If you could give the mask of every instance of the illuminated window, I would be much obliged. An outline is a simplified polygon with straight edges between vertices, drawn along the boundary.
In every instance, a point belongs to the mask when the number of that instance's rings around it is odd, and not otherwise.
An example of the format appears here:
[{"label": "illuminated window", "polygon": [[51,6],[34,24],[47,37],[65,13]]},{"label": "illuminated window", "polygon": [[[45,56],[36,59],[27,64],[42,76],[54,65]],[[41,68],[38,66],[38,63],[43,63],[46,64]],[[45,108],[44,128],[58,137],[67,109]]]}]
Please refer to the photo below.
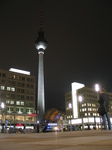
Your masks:
[{"label": "illuminated window", "polygon": [[24,105],[24,102],[21,102],[21,105]]},{"label": "illuminated window", "polygon": [[9,87],[7,87],[7,91],[10,91],[11,88]]},{"label": "illuminated window", "polygon": [[93,111],[96,111],[96,108],[93,108]]},{"label": "illuminated window", "polygon": [[92,111],[92,108],[88,108],[88,111]]},{"label": "illuminated window", "polygon": [[85,103],[81,105],[83,106],[82,107],[86,106],[86,103]]},{"label": "illuminated window", "polygon": [[96,105],[94,104],[91,105],[94,107],[96,107]]},{"label": "illuminated window", "polygon": [[82,110],[84,113],[84,108]]},{"label": "illuminated window", "polygon": [[16,101],[16,105],[20,105],[20,101]]},{"label": "illuminated window", "polygon": [[15,88],[11,87],[11,91],[15,92]]},{"label": "illuminated window", "polygon": [[93,116],[96,116],[96,113],[93,113]]},{"label": "illuminated window", "polygon": [[87,113],[85,113],[85,116],[87,116]]},{"label": "illuminated window", "polygon": [[1,86],[1,90],[5,90],[5,86]]},{"label": "illuminated window", "polygon": [[90,116],[90,113],[88,113],[88,116]]},{"label": "illuminated window", "polygon": [[82,104],[82,107],[84,107],[84,104]]},{"label": "illuminated window", "polygon": [[14,101],[10,101],[10,104],[14,104]]},{"label": "illuminated window", "polygon": [[91,104],[89,103],[87,103],[87,106],[91,106]]},{"label": "illuminated window", "polygon": [[11,102],[8,100],[6,100],[6,104],[9,104]]}]

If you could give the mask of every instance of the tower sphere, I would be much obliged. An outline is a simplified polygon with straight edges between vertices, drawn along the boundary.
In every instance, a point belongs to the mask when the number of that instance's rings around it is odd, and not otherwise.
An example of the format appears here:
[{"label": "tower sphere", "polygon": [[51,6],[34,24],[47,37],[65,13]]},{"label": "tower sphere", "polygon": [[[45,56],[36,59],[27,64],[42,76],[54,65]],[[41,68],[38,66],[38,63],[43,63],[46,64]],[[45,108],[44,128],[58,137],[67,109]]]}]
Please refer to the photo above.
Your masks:
[{"label": "tower sphere", "polygon": [[37,50],[42,51],[46,49],[48,44],[47,43],[47,42],[44,37],[44,31],[40,30],[38,33],[39,37],[37,39],[35,43],[35,46]]}]

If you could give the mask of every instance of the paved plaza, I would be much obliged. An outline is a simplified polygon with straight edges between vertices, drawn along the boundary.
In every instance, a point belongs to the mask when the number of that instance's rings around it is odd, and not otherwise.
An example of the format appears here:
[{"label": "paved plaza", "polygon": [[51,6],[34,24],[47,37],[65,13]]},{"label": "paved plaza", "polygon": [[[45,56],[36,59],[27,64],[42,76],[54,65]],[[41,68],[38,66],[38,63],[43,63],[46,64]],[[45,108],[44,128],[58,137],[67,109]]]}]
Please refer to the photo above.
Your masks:
[{"label": "paved plaza", "polygon": [[28,134],[30,133],[20,134],[11,133],[13,134],[7,134],[1,133],[0,136],[0,150],[41,150],[112,150],[112,131],[96,130],[91,130],[87,131],[78,131],[62,132],[58,132],[40,133],[34,133]]}]

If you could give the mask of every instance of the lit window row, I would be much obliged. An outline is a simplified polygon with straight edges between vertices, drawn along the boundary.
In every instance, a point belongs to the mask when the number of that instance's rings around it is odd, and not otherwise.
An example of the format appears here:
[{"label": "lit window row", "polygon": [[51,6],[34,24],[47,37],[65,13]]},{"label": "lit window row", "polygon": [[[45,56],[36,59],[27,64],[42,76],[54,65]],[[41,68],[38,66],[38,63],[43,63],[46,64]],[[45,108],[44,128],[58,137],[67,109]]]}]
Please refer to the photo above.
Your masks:
[{"label": "lit window row", "polygon": [[74,117],[71,115],[72,116],[67,116],[67,119]]},{"label": "lit window row", "polygon": [[22,101],[16,101],[16,105],[20,105],[24,106],[24,102]]},{"label": "lit window row", "polygon": [[[87,107],[88,106],[96,107],[96,104],[87,103]],[[82,104],[82,107],[85,107],[86,105],[86,103]]]},{"label": "lit window row", "polygon": [[[88,108],[88,111],[96,111],[96,108]],[[82,112],[87,111],[87,108],[82,108]],[[80,111],[81,113],[81,108]]]},{"label": "lit window row", "polygon": [[[22,108],[16,108],[16,112],[19,113],[23,113],[24,111],[24,109]],[[6,108],[8,112],[13,112],[14,108],[10,107],[8,107]],[[34,109],[26,109],[26,113],[33,113],[34,111]]]},{"label": "lit window row", "polygon": [[86,103],[82,104],[82,107],[85,107],[86,105]]},{"label": "lit window row", "polygon": [[[6,104],[9,104],[13,105],[14,103],[14,101],[12,100],[6,100]],[[24,106],[24,102],[22,101],[16,101],[16,105],[20,105]]]},{"label": "lit window row", "polygon": [[[7,87],[7,91],[10,91],[15,92],[15,88],[13,87]],[[1,86],[1,90],[5,90],[5,86]]]},{"label": "lit window row", "polygon": [[[85,116],[90,116],[92,114],[88,113],[85,113]],[[97,113],[93,113],[93,116],[99,116],[99,114]]]}]

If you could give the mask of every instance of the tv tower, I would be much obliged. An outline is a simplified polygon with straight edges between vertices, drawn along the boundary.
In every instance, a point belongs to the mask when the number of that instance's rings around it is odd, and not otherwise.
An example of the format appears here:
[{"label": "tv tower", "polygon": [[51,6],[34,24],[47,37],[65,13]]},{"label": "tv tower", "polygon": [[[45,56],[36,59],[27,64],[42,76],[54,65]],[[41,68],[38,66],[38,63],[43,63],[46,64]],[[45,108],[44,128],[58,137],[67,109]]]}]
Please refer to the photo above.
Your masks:
[{"label": "tv tower", "polygon": [[47,42],[44,37],[43,24],[43,8],[42,3],[43,5],[43,0],[41,0],[40,18],[40,29],[38,33],[38,37],[35,43],[35,46],[38,51],[39,58],[38,69],[38,84],[37,99],[37,110],[39,114],[38,117],[39,122],[41,123],[43,120],[45,112],[45,99],[44,84],[44,52],[47,47],[48,43],[47,45]]}]

